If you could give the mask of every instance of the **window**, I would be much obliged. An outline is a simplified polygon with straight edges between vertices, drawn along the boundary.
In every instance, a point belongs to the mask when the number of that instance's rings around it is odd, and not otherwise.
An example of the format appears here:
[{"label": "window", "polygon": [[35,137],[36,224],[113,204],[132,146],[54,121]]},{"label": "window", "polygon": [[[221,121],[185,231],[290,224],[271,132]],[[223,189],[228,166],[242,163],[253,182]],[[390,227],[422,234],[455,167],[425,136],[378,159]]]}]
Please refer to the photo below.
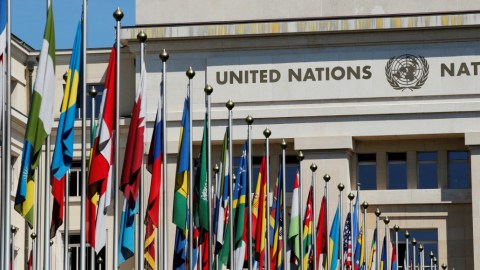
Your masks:
[{"label": "window", "polygon": [[387,189],[407,189],[407,170],[406,153],[388,153],[387,176]]},{"label": "window", "polygon": [[81,170],[81,164],[80,162],[76,162],[74,161],[69,171],[69,196],[81,196],[81,182],[82,184],[81,177],[82,177]]},{"label": "window", "polygon": [[459,189],[470,188],[470,168],[469,153],[466,151],[449,151],[448,154],[448,188]]},{"label": "window", "polygon": [[[75,270],[80,269],[80,235],[76,234],[69,234],[69,244],[70,266],[70,270]],[[96,270],[105,269],[105,248],[101,250],[99,254],[94,254],[94,265],[95,265],[93,269],[89,266],[93,265],[90,263],[92,258],[92,253],[95,253],[90,246],[87,246],[86,251],[86,270]],[[104,260],[100,264],[97,259],[101,257]]]},{"label": "window", "polygon": [[[423,252],[425,264],[425,269],[430,269],[430,259],[429,254],[431,250],[438,258],[438,229],[408,229],[409,233],[410,233],[408,250],[409,254],[410,266],[413,262],[413,252],[415,252],[416,261],[417,265],[420,261],[420,254],[418,250],[419,245],[422,244],[424,248]],[[398,245],[399,249],[398,251],[397,262],[399,265],[399,269],[405,269],[406,251],[405,230],[398,230]],[[414,248],[411,242],[415,237],[417,244]],[[392,232],[392,241],[395,245],[395,232]]]},{"label": "window", "polygon": [[438,188],[438,182],[437,171],[438,163],[437,152],[417,152],[417,167],[418,189],[434,189]]},{"label": "window", "polygon": [[377,187],[376,178],[377,180],[376,170],[377,166],[376,161],[376,154],[374,153],[372,154],[358,154],[357,182],[358,181],[357,185],[359,185],[361,190],[375,190]]},{"label": "window", "polygon": [[[100,109],[101,101],[102,101],[104,86],[102,85],[97,84],[93,85],[87,85],[87,92],[89,93],[93,86],[97,92],[97,94],[95,98],[95,118],[98,118]],[[83,109],[82,102],[82,96],[80,95],[81,91],[79,89],[77,99],[77,110],[76,119],[81,119],[82,115],[82,107]],[[86,114],[88,119],[91,119],[92,109],[92,97],[88,94],[86,98],[87,105],[86,107],[87,111]]]}]

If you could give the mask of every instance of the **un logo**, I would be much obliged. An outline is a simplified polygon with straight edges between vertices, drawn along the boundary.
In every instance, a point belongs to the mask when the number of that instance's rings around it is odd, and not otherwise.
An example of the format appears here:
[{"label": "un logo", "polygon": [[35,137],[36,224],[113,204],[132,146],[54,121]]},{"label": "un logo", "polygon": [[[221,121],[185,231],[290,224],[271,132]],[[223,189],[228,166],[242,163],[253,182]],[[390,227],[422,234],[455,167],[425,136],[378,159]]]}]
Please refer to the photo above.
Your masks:
[{"label": "un logo", "polygon": [[390,85],[396,90],[402,90],[408,89],[412,90],[421,88],[427,80],[429,72],[429,66],[427,60],[422,56],[417,56],[409,54],[405,54],[398,57],[392,57],[387,63],[385,68],[386,78]]}]

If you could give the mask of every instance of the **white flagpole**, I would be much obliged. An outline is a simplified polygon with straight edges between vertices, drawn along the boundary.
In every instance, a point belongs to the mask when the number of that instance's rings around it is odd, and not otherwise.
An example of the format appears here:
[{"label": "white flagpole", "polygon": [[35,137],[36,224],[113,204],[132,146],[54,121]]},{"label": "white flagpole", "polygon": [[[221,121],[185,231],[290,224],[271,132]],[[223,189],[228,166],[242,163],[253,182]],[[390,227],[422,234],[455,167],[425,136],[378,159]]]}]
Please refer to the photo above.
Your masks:
[{"label": "white flagpole", "polygon": [[[208,191],[208,205],[211,206],[212,196],[212,182],[211,171],[212,167],[211,162],[211,95],[214,89],[209,85],[205,85],[204,91],[206,96],[207,114],[207,172],[206,172]],[[212,269],[213,257],[213,251],[212,244],[214,240],[213,235],[213,224],[212,207],[209,207],[208,212],[208,242],[209,246],[208,251],[208,269]]]},{"label": "white flagpole", "polygon": [[[312,219],[313,229],[312,227],[313,233],[312,232],[313,238],[313,246],[312,244],[313,250],[313,269],[316,270],[317,254],[316,250],[317,250],[316,244],[317,234],[316,225],[315,227],[316,214],[315,209],[316,211],[316,171],[319,167],[314,163],[312,163],[310,167],[312,173],[311,178],[311,184],[313,188],[312,197],[313,197],[312,206]],[[319,225],[318,223],[317,226]]]},{"label": "white flagpole", "polygon": [[116,90],[115,101],[116,105],[115,130],[115,135],[114,166],[114,179],[113,183],[114,195],[114,226],[113,233],[114,231],[113,242],[113,269],[118,269],[118,251],[119,229],[119,215],[118,211],[119,201],[119,188],[118,190],[119,182],[119,132],[120,134],[119,125],[119,114],[120,106],[119,108],[120,85],[120,40],[121,20],[124,15],[118,6],[113,15],[116,21],[116,74],[115,78],[116,82]]},{"label": "white flagpole", "polygon": [[304,254],[303,245],[303,233],[304,235],[303,228],[303,206],[302,208],[303,202],[303,191],[302,187],[303,183],[302,176],[302,162],[304,159],[304,155],[302,151],[299,151],[297,157],[298,162],[299,160],[299,167],[298,171],[299,177],[299,206],[300,214],[299,212],[300,222],[300,233],[299,242],[300,248],[299,269],[303,270],[303,258]]},{"label": "white flagpole", "polygon": [[[145,238],[144,219],[145,215],[144,214],[144,203],[143,199],[144,195],[144,184],[143,155],[142,153],[141,171],[141,175],[139,187],[139,193],[137,200],[139,200],[139,217],[138,215],[139,224],[138,255],[137,254],[138,262],[138,269],[143,270],[144,268],[144,254]],[[137,38],[140,42],[141,47],[140,48],[140,69],[142,73],[142,71],[145,61],[145,43],[147,39],[147,35],[142,31],[140,31],[137,36]],[[142,100],[141,102],[146,102],[146,100]]]},{"label": "white flagpole", "polygon": [[229,246],[230,252],[230,269],[234,269],[235,265],[234,246],[235,242],[234,235],[233,203],[234,187],[234,183],[233,178],[234,180],[233,169],[233,137],[232,139],[233,134],[232,129],[233,129],[232,116],[232,111],[234,107],[234,102],[230,99],[226,104],[228,111],[228,132],[229,154],[229,158],[228,162],[229,170],[229,218],[230,234],[229,232],[230,238],[230,248]]},{"label": "white flagpole", "polygon": [[388,270],[389,268],[390,270],[389,263],[389,254],[390,238],[389,229],[389,225],[388,225],[390,221],[387,215],[384,220],[385,226],[385,238],[386,244],[385,242],[386,252],[386,261],[384,262]]},{"label": "white flagpole", "polygon": [[189,106],[188,104],[189,112],[189,164],[188,197],[189,219],[188,226],[188,249],[189,255],[188,262],[188,266],[190,270],[194,270],[194,266],[193,261],[194,261],[193,250],[193,209],[193,183],[194,185],[193,176],[193,126],[192,95],[192,80],[195,75],[195,71],[191,67],[186,71],[186,75],[188,78],[188,88]]},{"label": "white flagpole", "polygon": [[252,190],[252,135],[252,125],[254,121],[253,117],[250,115],[248,115],[245,120],[248,126],[247,128],[248,150],[248,172],[247,176],[248,178],[248,182],[247,189],[248,187],[247,195],[248,201],[247,199],[248,205],[248,227],[247,231],[248,243],[248,270],[253,270],[253,257],[254,259],[253,250],[253,238],[252,234],[253,230],[252,225],[252,209],[253,205]]},{"label": "white flagpole", "polygon": [[286,202],[286,153],[287,143],[283,139],[281,144],[282,152],[282,187],[282,196],[281,203],[283,207],[282,212],[283,210],[282,216],[283,214],[282,223],[282,228],[283,248],[283,269],[287,270],[287,243],[288,235],[286,217],[287,217]]},{"label": "white flagpole", "polygon": [[[329,209],[328,190],[328,182],[329,182],[331,178],[330,175],[326,174],[325,174],[323,178],[325,182],[325,221],[327,229],[327,238],[329,234],[328,225],[328,217],[329,213],[328,209]],[[327,259],[327,269],[329,268],[331,264],[330,259],[330,248],[328,243],[327,245],[327,255],[326,253]]]},{"label": "white flagpole", "polygon": [[[97,92],[94,86],[92,86],[89,92],[89,93],[91,97],[91,111],[90,132],[92,138],[95,122],[95,97],[97,93]],[[93,269],[94,269],[95,263],[95,251],[93,247],[91,247],[90,250],[90,268]],[[93,147],[93,145],[90,146]]]},{"label": "white flagpole", "polygon": [[406,247],[406,261],[407,259],[406,265],[406,269],[410,269],[409,252],[409,237],[410,235],[407,229],[404,234],[405,235]]},{"label": "white flagpole", "polygon": [[270,183],[269,178],[270,180],[270,164],[269,159],[270,155],[269,150],[269,137],[271,136],[271,132],[270,129],[266,128],[263,133],[266,139],[265,144],[266,142],[266,211],[266,235],[267,239],[265,248],[266,260],[266,264],[267,268],[265,269],[271,269],[270,266],[271,261],[270,260],[270,204],[269,197],[270,189],[269,187]]},{"label": "white flagpole", "polygon": [[11,252],[10,256],[11,270],[15,270],[15,257],[13,252],[15,240],[16,233],[18,232],[18,227],[12,225],[11,228],[11,232],[12,234],[11,239],[11,243],[10,247],[11,251],[9,252]]},{"label": "white flagpole", "polygon": [[376,239],[375,255],[376,261],[376,269],[378,270],[380,269],[380,265],[379,246],[379,241],[380,243],[379,234],[379,218],[381,214],[381,212],[378,207],[375,212],[376,218],[376,231],[375,229]]},{"label": "white flagpole", "polygon": [[[159,56],[162,62],[162,75],[161,94],[162,116],[162,158],[163,162],[162,169],[162,205],[163,223],[162,227],[163,255],[163,270],[168,270],[168,243],[167,220],[167,180],[167,171],[166,167],[167,161],[167,147],[166,112],[167,109],[166,104],[166,69],[167,71],[166,63],[169,57],[169,55],[165,49],[163,49]],[[160,246],[157,249],[158,258],[160,258]],[[159,270],[158,263],[155,264]]]},{"label": "white flagpole", "polygon": [[339,213],[340,221],[339,225],[340,227],[339,243],[340,245],[339,252],[340,250],[340,269],[343,270],[344,268],[344,260],[343,241],[343,228],[342,224],[343,218],[343,191],[345,187],[342,183],[338,183],[337,187],[340,193],[339,195],[340,201]]},{"label": "white flagpole", "polygon": [[64,270],[69,270],[69,254],[68,250],[69,242],[69,189],[70,173],[70,169],[65,176],[65,191],[64,218],[64,264],[63,266]]},{"label": "white flagpole", "polygon": [[363,240],[364,256],[364,262],[363,260],[364,267],[368,267],[367,263],[368,253],[367,254],[368,250],[366,243],[367,241],[367,230],[366,226],[367,222],[367,209],[369,205],[365,200],[362,205],[364,211],[363,222],[363,236],[364,242]]},{"label": "white flagpole", "polygon": [[[398,232],[400,228],[397,224],[394,225],[395,237],[395,254],[397,262],[396,265],[396,269],[394,270],[399,270],[399,266],[398,249]],[[392,255],[393,257],[393,254]]]},{"label": "white flagpole", "polygon": [[413,256],[413,269],[417,268],[416,267],[416,246],[417,242],[415,238],[413,238],[411,244],[412,242],[413,250],[412,248]]}]

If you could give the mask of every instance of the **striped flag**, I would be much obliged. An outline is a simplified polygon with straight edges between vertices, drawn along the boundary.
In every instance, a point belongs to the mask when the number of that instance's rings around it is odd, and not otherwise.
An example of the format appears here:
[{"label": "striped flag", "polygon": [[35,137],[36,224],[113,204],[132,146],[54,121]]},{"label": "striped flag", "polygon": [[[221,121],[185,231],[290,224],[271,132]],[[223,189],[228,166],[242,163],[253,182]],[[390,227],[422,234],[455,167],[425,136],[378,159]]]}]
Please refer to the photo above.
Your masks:
[{"label": "striped flag", "polygon": [[283,203],[282,192],[283,188],[282,173],[282,167],[280,166],[274,192],[273,203],[270,213],[270,223],[269,221],[270,237],[271,237],[270,242],[272,246],[270,247],[271,261],[270,265],[272,270],[281,270],[283,266],[283,260],[282,256],[283,248],[283,233],[282,229],[283,215]]},{"label": "striped flag", "polygon": [[288,243],[291,249],[291,257],[295,259],[291,259],[292,262],[295,262],[301,259],[300,256],[300,244],[299,240],[300,236],[300,219],[299,190],[299,172],[297,171],[293,189],[292,197],[290,222],[288,234]]},{"label": "striped flag", "polygon": [[344,263],[347,269],[351,269],[352,263],[352,244],[351,223],[351,213],[348,213],[346,219],[344,227],[343,242],[343,252],[345,260]]},{"label": "striped flag", "polygon": [[53,204],[50,237],[54,239],[57,229],[63,224],[64,215],[65,181],[66,175],[72,164],[73,156],[74,132],[74,128],[76,109],[76,105],[79,82],[79,77],[81,73],[82,45],[82,23],[79,22],[72,51],[64,94],[61,107],[61,111],[52,163],[51,167],[53,179],[52,180],[52,194],[54,198]]},{"label": "striped flag", "polygon": [[155,242],[156,230],[159,224],[159,213],[160,191],[160,186],[162,181],[163,159],[163,151],[162,147],[163,137],[163,121],[161,113],[161,103],[159,98],[159,103],[157,109],[157,113],[147,161],[147,170],[152,174],[152,178],[150,188],[150,192],[148,200],[146,216],[146,229],[144,254],[146,262],[151,269],[156,269],[155,250]]},{"label": "striped flag", "polygon": [[368,263],[368,270],[376,269],[376,255],[375,257],[376,250],[377,232],[377,230],[375,229],[373,234],[373,238],[371,248],[369,254],[370,257]]},{"label": "striped flag", "polygon": [[340,221],[339,212],[339,208],[337,205],[337,208],[332,224],[329,237],[329,248],[330,254],[329,254],[331,266],[330,267],[331,270],[336,269],[337,267],[339,257],[340,243]]},{"label": "striped flag", "polygon": [[228,208],[229,178],[228,173],[229,171],[228,166],[229,162],[228,139],[228,127],[225,133],[223,142],[222,147],[221,157],[219,169],[220,175],[218,179],[219,183],[216,184],[217,189],[216,194],[217,195],[216,199],[215,218],[214,229],[216,237],[215,250],[215,254],[219,254],[222,249],[224,242],[224,233],[225,229],[226,217],[228,217]]},{"label": "striped flag", "polygon": [[356,248],[358,236],[360,234],[359,230],[360,228],[359,227],[360,217],[359,219],[360,212],[359,205],[360,207],[359,198],[360,193],[358,190],[353,210],[352,223],[352,237],[353,241],[352,246],[352,250],[354,251],[358,250]]},{"label": "striped flag", "polygon": [[354,270],[358,270],[365,269],[363,264],[364,258],[364,252],[363,247],[364,241],[363,228],[363,224],[362,227],[360,229],[357,239],[357,243],[355,247],[354,258]]},{"label": "striped flag", "polygon": [[304,234],[303,245],[304,255],[303,262],[303,266],[304,270],[310,269],[309,265],[310,263],[310,257],[314,256],[311,254],[313,250],[312,246],[313,244],[313,186],[311,186],[308,194],[306,207],[304,219],[303,224],[304,228],[303,229]]},{"label": "striped flag", "polygon": [[106,245],[106,223],[107,209],[111,202],[113,165],[114,150],[113,133],[115,125],[115,107],[116,87],[115,83],[116,57],[116,50],[114,45],[111,51],[104,88],[99,118],[99,125],[93,146],[90,159],[90,167],[88,180],[87,205],[87,241],[93,247],[97,253]]},{"label": "striped flag", "polygon": [[391,257],[392,255],[391,262],[391,268],[392,270],[396,270],[397,268],[397,258],[396,245],[392,243],[391,246],[392,244],[392,253]]},{"label": "striped flag", "polygon": [[380,266],[380,270],[387,270],[387,263],[386,246],[386,237],[384,237],[382,247],[381,257]]},{"label": "striped flag", "polygon": [[320,256],[320,254],[327,254],[327,236],[326,203],[326,199],[324,195],[322,198],[320,211],[317,223],[317,227],[316,232],[317,236],[316,241],[316,249],[317,257],[316,255],[317,260],[316,264],[317,270],[319,266]]},{"label": "striped flag", "polygon": [[257,182],[252,205],[252,230],[253,228],[252,236],[254,236],[255,244],[255,259],[258,263],[257,269],[263,269],[264,263],[265,251],[266,225],[267,201],[266,186],[267,182],[266,173],[266,157],[264,156],[261,163]]},{"label": "striped flag", "polygon": [[15,201],[15,210],[23,216],[28,223],[29,227],[33,229],[34,209],[34,173],[40,159],[42,146],[45,140],[50,133],[53,123],[53,110],[55,91],[55,43],[54,22],[52,4],[50,3],[48,10],[47,19],[42,47],[40,53],[38,69],[33,91],[24,143],[22,153],[21,170]]},{"label": "striped flag", "polygon": [[186,254],[187,252],[187,238],[189,231],[187,227],[188,207],[187,201],[188,195],[188,188],[190,152],[189,153],[190,143],[189,108],[189,97],[187,97],[184,102],[183,114],[182,118],[179,142],[180,142],[177,163],[174,198],[173,209],[173,223],[176,224],[177,229],[176,234],[174,258],[174,269],[185,269],[187,260]]},{"label": "striped flag", "polygon": [[246,141],[242,150],[242,155],[240,159],[239,166],[236,175],[236,182],[235,184],[233,201],[235,222],[234,242],[235,266],[235,270],[242,270],[244,265],[246,253],[247,245],[247,241],[246,234],[247,230],[246,223],[247,219],[245,217],[246,210],[247,178],[247,151],[248,145]]}]

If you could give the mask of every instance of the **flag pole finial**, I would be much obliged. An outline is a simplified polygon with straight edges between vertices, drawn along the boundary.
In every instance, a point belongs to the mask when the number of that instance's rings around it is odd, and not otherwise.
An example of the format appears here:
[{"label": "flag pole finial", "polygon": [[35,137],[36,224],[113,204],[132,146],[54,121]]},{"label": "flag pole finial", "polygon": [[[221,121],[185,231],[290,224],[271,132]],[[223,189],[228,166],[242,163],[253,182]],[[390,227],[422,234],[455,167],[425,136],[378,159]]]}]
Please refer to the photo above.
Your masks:
[{"label": "flag pole finial", "polygon": [[429,255],[432,260],[434,258],[434,254],[433,251],[430,251]]},{"label": "flag pole finial", "polygon": [[341,193],[343,191],[345,187],[343,183],[339,183],[337,187]]},{"label": "flag pole finial", "polygon": [[271,136],[271,132],[269,128],[266,128],[263,133],[266,138],[269,138]]},{"label": "flag pole finial", "polygon": [[248,115],[245,120],[247,124],[248,125],[252,125],[254,121],[254,118],[250,115]]},{"label": "flag pole finial", "polygon": [[437,263],[437,258],[435,257],[433,257],[433,262],[435,265],[436,267]]},{"label": "flag pole finial", "polygon": [[410,234],[408,230],[404,232],[406,233],[404,234],[405,236],[405,238],[409,238]]},{"label": "flag pole finial", "polygon": [[32,239],[36,239],[37,235],[35,232],[32,232],[30,236]]},{"label": "flag pole finial", "polygon": [[417,242],[415,238],[413,238],[411,243],[412,243],[413,246],[416,246]]},{"label": "flag pole finial", "polygon": [[447,266],[444,262],[441,267],[443,267],[441,268],[445,270],[447,267]]},{"label": "flag pole finial", "polygon": [[314,172],[318,169],[317,165],[314,163],[312,163],[310,167],[311,171]]},{"label": "flag pole finial", "polygon": [[96,96],[98,92],[97,91],[94,86],[92,86],[89,92],[89,94],[92,98]]},{"label": "flag pole finial", "polygon": [[418,248],[418,249],[421,253],[424,249],[423,245],[421,243]]},{"label": "flag pole finial", "polygon": [[213,170],[215,174],[219,172],[219,165],[217,164],[216,163],[213,169]]},{"label": "flag pole finial", "polygon": [[207,84],[204,89],[205,94],[207,95],[211,95],[213,91],[213,87],[212,86]]},{"label": "flag pole finial", "polygon": [[12,234],[16,234],[18,232],[19,228],[13,225],[12,224],[11,229]]},{"label": "flag pole finial", "polygon": [[116,21],[121,21],[124,16],[124,14],[118,6],[117,8],[113,14],[113,18],[114,17]]},{"label": "flag pole finial", "polygon": [[195,72],[191,66],[190,66],[188,70],[186,71],[186,75],[189,79],[193,79],[194,75],[195,77]]},{"label": "flag pole finial", "polygon": [[68,71],[66,71],[63,75],[63,80],[66,82],[68,78]]},{"label": "flag pole finial", "polygon": [[304,160],[304,155],[302,151],[299,151],[297,156],[297,160],[300,162]]},{"label": "flag pole finial", "polygon": [[280,144],[282,149],[286,149],[287,148],[287,144],[285,140],[283,139],[281,144]]},{"label": "flag pole finial", "polygon": [[390,220],[388,216],[386,216],[384,220],[384,222],[387,226],[389,224]]},{"label": "flag pole finial", "polygon": [[362,204],[363,209],[366,210],[367,209],[369,205],[368,202],[364,201]]},{"label": "flag pole finial", "polygon": [[325,174],[323,177],[324,181],[328,183],[329,182],[331,178],[329,174]]},{"label": "flag pole finial", "polygon": [[355,196],[352,192],[350,192],[347,197],[349,197],[347,198],[351,201],[354,201],[352,200],[356,197]]},{"label": "flag pole finial", "polygon": [[396,232],[398,232],[400,228],[396,223],[394,226],[395,227],[393,227]]},{"label": "flag pole finial", "polygon": [[227,109],[230,111],[234,108],[235,105],[233,101],[232,100],[228,100],[226,104]]},{"label": "flag pole finial", "polygon": [[375,211],[375,214],[378,218],[381,214],[381,212],[379,208],[378,207]]},{"label": "flag pole finial", "polygon": [[168,51],[167,53],[166,49],[163,49],[161,53],[159,54],[159,58],[163,61],[161,62],[166,62],[168,60],[169,56]]},{"label": "flag pole finial", "polygon": [[147,35],[143,30],[139,30],[141,31],[137,34],[137,39],[142,43],[144,43],[147,39]]}]

